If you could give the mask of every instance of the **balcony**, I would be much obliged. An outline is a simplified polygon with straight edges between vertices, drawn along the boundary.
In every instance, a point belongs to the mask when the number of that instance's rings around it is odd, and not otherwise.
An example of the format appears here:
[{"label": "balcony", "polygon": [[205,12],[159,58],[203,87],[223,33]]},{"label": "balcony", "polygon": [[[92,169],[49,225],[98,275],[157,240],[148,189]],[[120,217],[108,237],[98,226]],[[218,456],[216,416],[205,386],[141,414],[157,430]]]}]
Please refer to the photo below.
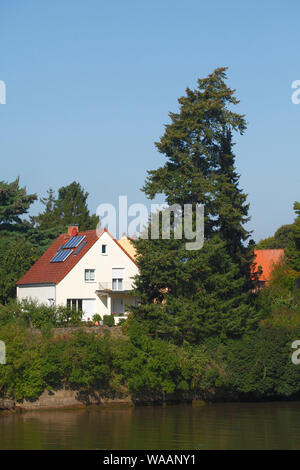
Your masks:
[{"label": "balcony", "polygon": [[105,282],[99,282],[98,285],[97,292],[102,293],[120,293],[129,292],[133,290],[133,282],[131,281],[125,281],[121,279],[116,279],[111,281]]}]

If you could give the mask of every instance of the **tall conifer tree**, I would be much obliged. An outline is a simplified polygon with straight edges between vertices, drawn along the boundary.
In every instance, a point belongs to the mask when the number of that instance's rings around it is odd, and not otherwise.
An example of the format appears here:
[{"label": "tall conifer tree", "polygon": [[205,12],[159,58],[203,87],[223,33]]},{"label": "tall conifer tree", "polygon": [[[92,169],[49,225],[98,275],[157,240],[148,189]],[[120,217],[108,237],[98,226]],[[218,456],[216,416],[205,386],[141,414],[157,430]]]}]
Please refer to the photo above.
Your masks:
[{"label": "tall conifer tree", "polygon": [[251,247],[245,245],[250,234],[243,226],[248,219],[248,206],[245,194],[238,188],[239,176],[235,170],[232,137],[233,131],[242,134],[246,128],[245,116],[232,112],[231,107],[239,102],[225,82],[227,68],[218,68],[206,78],[198,80],[198,87],[194,90],[186,89],[186,95],[178,100],[180,108],[178,113],[170,113],[171,123],[165,126],[165,133],[156,144],[157,149],[166,157],[166,164],[156,170],[149,171],[143,190],[151,200],[159,193],[164,194],[167,204],[205,204],[205,242],[202,250],[186,251],[185,240],[151,240],[137,239],[136,244],[140,274],[136,282],[140,305],[134,309],[135,319],[141,322],[151,334],[164,336],[178,343],[186,341],[193,343],[213,334],[228,337],[240,336],[257,322],[257,315],[252,302],[252,283],[250,277],[250,266],[253,258]]}]

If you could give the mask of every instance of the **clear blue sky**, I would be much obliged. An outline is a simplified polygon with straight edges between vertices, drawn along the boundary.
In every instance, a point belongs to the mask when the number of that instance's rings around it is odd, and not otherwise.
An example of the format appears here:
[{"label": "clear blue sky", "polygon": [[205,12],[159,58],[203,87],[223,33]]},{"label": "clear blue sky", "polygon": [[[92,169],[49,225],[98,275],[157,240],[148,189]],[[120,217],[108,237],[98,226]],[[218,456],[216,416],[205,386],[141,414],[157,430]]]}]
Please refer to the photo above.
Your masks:
[{"label": "clear blue sky", "polygon": [[[146,201],[141,189],[148,169],[162,165],[163,157],[155,150],[154,143],[163,134],[164,124],[168,122],[168,112],[178,110],[177,98],[183,94],[186,86],[194,88],[198,77],[204,77],[217,67],[228,66],[228,84],[235,89],[241,101],[237,110],[245,114],[249,124],[246,134],[236,140],[237,169],[241,175],[240,185],[249,196],[251,220],[248,227],[252,229],[256,240],[273,234],[278,227],[293,220],[292,202],[300,199],[300,169],[299,158],[300,106],[291,103],[291,82],[300,78],[300,4],[298,0],[247,1],[153,0],[149,1],[55,0],[15,0],[0,3],[0,79],[7,83],[7,105],[0,105],[1,180],[12,181],[18,174],[27,191],[43,197],[50,186],[56,189],[77,180],[89,193],[89,208],[93,213],[101,202],[115,203],[119,194],[127,194],[129,203]],[[36,213],[41,205],[35,202],[31,212]]]}]

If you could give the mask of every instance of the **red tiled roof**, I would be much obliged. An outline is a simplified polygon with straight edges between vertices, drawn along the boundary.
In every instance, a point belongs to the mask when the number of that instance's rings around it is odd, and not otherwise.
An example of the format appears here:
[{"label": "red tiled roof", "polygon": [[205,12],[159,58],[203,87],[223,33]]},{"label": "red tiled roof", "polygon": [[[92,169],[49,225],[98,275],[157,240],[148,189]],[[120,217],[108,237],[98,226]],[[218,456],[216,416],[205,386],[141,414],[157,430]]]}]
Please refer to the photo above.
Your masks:
[{"label": "red tiled roof", "polygon": [[50,261],[56,254],[58,249],[68,241],[72,237],[67,234],[63,234],[58,237],[47,250],[29,270],[25,274],[17,283],[17,285],[32,284],[42,284],[46,283],[57,284],[65,277],[78,262],[94,244],[96,242],[103,232],[107,232],[115,242],[130,259],[134,262],[131,256],[119,244],[106,229],[104,229],[97,234],[96,230],[78,232],[78,236],[85,235],[84,241],[86,242],[85,246],[81,249],[77,255],[73,254],[76,250],[75,248],[73,252],[64,262],[52,263]]},{"label": "red tiled roof", "polygon": [[271,273],[274,267],[274,265],[280,263],[283,259],[284,253],[284,249],[264,249],[262,250],[254,250],[255,257],[254,262],[251,268],[251,272],[253,273],[258,271],[260,265],[263,271],[261,275],[259,276],[258,281],[270,281]]}]

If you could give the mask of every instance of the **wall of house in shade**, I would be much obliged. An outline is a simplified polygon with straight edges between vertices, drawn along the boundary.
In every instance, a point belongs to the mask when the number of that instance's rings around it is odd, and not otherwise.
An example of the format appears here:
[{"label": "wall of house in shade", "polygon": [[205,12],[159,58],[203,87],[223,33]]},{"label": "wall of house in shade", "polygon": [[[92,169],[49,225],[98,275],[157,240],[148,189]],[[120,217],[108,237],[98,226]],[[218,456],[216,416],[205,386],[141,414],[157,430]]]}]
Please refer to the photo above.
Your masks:
[{"label": "wall of house in shade", "polygon": [[21,301],[27,298],[28,299],[36,300],[37,302],[49,305],[55,304],[56,300],[56,286],[53,284],[34,284],[36,285],[31,285],[17,286],[17,298]]}]

